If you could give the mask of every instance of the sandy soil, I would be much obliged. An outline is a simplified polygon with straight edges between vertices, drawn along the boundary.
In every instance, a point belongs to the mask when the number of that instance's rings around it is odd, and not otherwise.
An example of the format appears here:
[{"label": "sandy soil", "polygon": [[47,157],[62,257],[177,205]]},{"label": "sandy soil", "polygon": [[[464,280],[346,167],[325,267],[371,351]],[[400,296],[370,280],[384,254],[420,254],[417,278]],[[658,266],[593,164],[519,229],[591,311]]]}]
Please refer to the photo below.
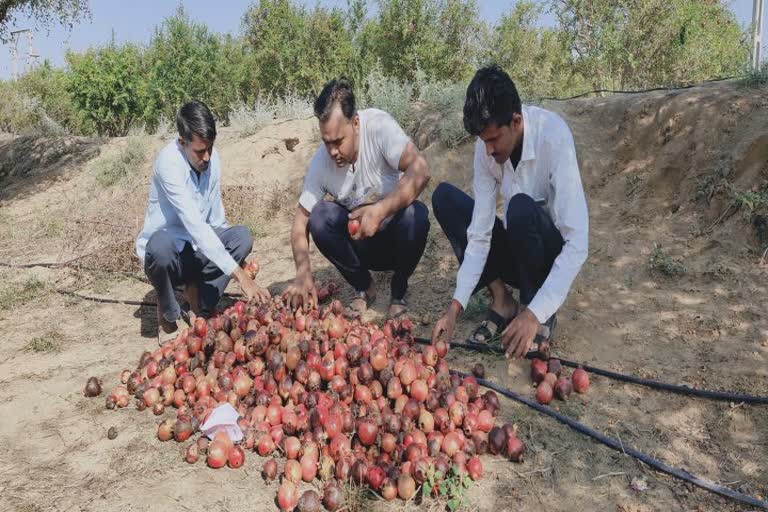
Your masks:
[{"label": "sandy soil", "polygon": [[[100,376],[111,387],[123,368],[134,367],[142,351],[154,346],[154,311],[148,308],[87,302],[53,293],[54,288],[119,299],[153,300],[151,288],[139,279],[102,270],[137,270],[130,258],[132,238],[141,226],[153,153],[163,144],[163,137],[146,138],[147,160],[117,186],[105,189],[95,182],[102,162],[126,144],[125,140],[72,140],[60,147],[49,141],[32,141],[4,136],[0,140],[0,261],[7,263],[58,262],[97,251],[78,262],[101,271],[66,268],[0,269],[0,348],[7,356],[0,365],[0,510],[29,511],[271,510],[276,487],[261,481],[259,456],[249,456],[243,470],[214,470],[181,462],[181,446],[155,439],[157,417],[133,409],[106,411],[102,399],[85,399],[80,391],[88,375]],[[676,383],[768,395],[768,268],[758,263],[768,241],[732,204],[731,190],[744,191],[765,185],[768,173],[768,90],[745,89],[731,83],[693,89],[546,104],[566,116],[576,139],[590,211],[590,256],[560,314],[555,351],[564,357],[610,369]],[[730,511],[747,509],[651,470],[628,457],[599,445],[516,403],[502,401],[502,419],[518,423],[530,452],[522,465],[485,456],[486,477],[469,491],[467,510]],[[589,393],[560,406],[560,411],[672,465],[754,496],[767,496],[768,408],[679,397],[595,377]],[[264,266],[259,281],[277,292],[294,276],[288,236],[290,216],[306,165],[318,142],[312,119],[276,124],[247,139],[224,129],[220,142],[230,219],[248,224],[256,234],[255,254]],[[428,251],[411,282],[409,297],[416,317],[434,321],[449,298],[457,266],[437,223],[433,221]],[[445,179],[468,189],[471,179],[471,143],[450,151],[436,143],[424,149],[435,174],[429,190]],[[450,358],[457,369],[482,359],[493,380],[532,397],[526,364],[452,351]],[[686,270],[672,278],[648,266],[655,243]],[[337,276],[314,250],[312,262],[321,279]],[[380,318],[386,307],[383,294],[370,317]],[[635,478],[647,482],[647,491],[634,491],[630,484]],[[369,502],[371,508],[388,510],[404,506]],[[468,334],[475,322],[464,320],[459,335]],[[120,432],[114,441],[105,436],[112,425]],[[376,275],[383,287],[388,283],[386,275]]]}]

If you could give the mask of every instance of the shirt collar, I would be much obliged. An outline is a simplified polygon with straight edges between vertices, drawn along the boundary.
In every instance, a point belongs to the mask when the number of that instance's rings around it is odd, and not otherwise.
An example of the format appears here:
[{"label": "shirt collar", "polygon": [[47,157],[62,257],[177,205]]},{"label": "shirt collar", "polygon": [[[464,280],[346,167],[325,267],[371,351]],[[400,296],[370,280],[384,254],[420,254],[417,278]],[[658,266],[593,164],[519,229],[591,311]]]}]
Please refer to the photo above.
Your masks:
[{"label": "shirt collar", "polygon": [[522,105],[522,112],[524,130],[523,145],[521,158],[520,162],[532,160],[536,159],[535,148],[535,140],[537,135],[532,118],[532,113],[527,105]]}]

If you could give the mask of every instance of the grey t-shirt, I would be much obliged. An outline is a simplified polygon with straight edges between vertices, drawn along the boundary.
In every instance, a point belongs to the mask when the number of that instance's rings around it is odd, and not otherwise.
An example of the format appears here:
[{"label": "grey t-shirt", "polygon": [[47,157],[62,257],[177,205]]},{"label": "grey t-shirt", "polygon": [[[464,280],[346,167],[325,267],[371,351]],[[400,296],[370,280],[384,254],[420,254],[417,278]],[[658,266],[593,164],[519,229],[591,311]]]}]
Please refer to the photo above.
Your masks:
[{"label": "grey t-shirt", "polygon": [[398,168],[401,155],[410,139],[390,114],[377,109],[359,110],[360,124],[360,139],[358,151],[358,158],[354,165],[342,168],[338,167],[324,146],[319,147],[311,161],[304,182],[304,188],[298,203],[310,213],[319,201],[323,200],[326,193],[332,196],[336,202],[351,210],[361,205],[373,203],[385,196],[397,187],[401,174]]}]

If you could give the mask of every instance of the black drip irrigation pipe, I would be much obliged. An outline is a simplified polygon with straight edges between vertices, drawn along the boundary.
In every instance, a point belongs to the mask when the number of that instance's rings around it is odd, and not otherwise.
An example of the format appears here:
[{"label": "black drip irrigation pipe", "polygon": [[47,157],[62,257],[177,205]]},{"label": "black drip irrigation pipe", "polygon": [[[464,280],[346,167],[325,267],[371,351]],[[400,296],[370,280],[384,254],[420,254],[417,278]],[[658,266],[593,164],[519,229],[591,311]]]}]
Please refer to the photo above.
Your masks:
[{"label": "black drip irrigation pipe", "polygon": [[[524,404],[537,411],[553,418],[571,428],[615,450],[631,456],[636,459],[659,471],[702,488],[719,495],[763,510],[768,510],[768,501],[764,501],[696,476],[685,470],[672,467],[631,447],[626,446],[622,443],[603,434],[573,419],[523,396],[517,394],[510,390],[484,379],[477,379],[478,384],[501,394],[506,397]],[[464,378],[467,374],[457,371],[451,372]]]},{"label": "black drip irrigation pipe", "polygon": [[[101,303],[116,304],[129,305],[145,307],[156,307],[158,303],[145,301],[123,300],[95,297],[80,294],[75,292],[57,289],[55,291],[60,294],[77,298],[84,300]],[[244,297],[240,295],[227,293],[222,294],[226,297],[236,299],[244,299]]]},{"label": "black drip irrigation pipe", "polygon": [[[752,404],[768,404],[768,397],[751,395],[739,393],[698,389],[683,385],[670,384],[619,373],[571,361],[553,355],[549,357],[559,359],[562,365],[574,368],[581,368],[588,372],[615,380],[630,383],[664,391],[685,395],[716,400],[729,401],[737,403],[742,402]],[[459,342],[449,342],[451,347],[486,353],[503,354],[503,350],[498,347],[486,345],[475,345]],[[415,338],[416,342],[422,344],[431,344],[430,340],[423,338]],[[536,351],[526,355],[529,359],[541,356]]]},{"label": "black drip irrigation pipe", "polygon": [[539,100],[564,101],[585,97],[594,94],[604,93],[617,94],[639,94],[657,91],[670,91],[690,89],[706,84],[720,82],[745,77],[745,75],[731,75],[698,82],[668,86],[659,86],[651,88],[636,90],[626,90],[598,89],[567,97],[540,97]]}]

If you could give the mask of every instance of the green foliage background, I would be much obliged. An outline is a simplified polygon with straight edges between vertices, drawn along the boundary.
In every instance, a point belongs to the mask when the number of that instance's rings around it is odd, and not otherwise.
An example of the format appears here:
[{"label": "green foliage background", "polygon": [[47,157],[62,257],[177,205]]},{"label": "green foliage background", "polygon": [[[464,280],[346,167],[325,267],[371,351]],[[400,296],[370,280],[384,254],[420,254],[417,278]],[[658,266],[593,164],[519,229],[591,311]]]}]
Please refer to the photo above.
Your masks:
[{"label": "green foliage background", "polygon": [[[347,0],[347,8],[305,7],[296,0],[258,0],[243,13],[241,33],[220,35],[188,17],[182,8],[159,25],[147,46],[109,44],[80,53],[68,53],[63,70],[44,64],[15,82],[0,82],[0,129],[15,132],[41,130],[120,136],[140,127],[150,132],[172,120],[179,105],[192,97],[207,102],[221,123],[228,124],[234,114],[286,98],[311,100],[326,81],[342,75],[353,80],[362,104],[388,109],[407,127],[415,118],[411,103],[418,100],[444,112],[460,110],[463,90],[477,66],[496,61],[509,72],[525,99],[569,95],[602,88],[637,88],[697,81],[743,72],[748,58],[747,38],[724,0],[573,0],[519,1],[494,24],[480,19],[476,0]],[[451,120],[444,128],[447,139],[462,140],[461,128]],[[543,26],[540,19],[549,11],[557,21],[556,26]]]}]

